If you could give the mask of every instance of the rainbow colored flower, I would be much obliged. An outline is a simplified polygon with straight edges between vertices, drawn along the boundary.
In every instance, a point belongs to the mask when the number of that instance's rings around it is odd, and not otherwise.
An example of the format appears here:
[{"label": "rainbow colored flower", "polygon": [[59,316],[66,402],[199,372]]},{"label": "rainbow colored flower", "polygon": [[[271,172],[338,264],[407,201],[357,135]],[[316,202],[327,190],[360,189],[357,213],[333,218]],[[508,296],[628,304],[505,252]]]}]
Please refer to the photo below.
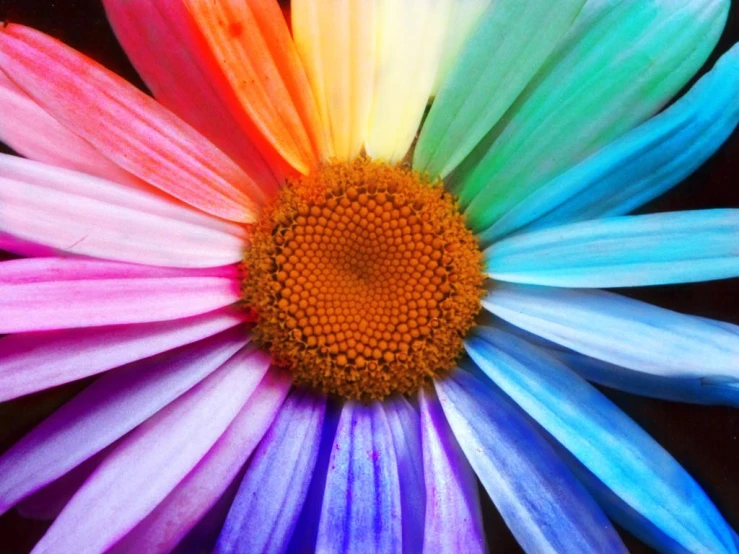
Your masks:
[{"label": "rainbow colored flower", "polygon": [[671,311],[599,289],[694,282],[739,276],[739,209],[628,215],[685,179],[718,149],[739,124],[739,46],[735,46],[672,104],[667,105],[709,59],[732,7],[726,0],[293,0],[287,12],[274,0],[102,0],[117,36],[154,98],[49,36],[15,23],[0,27],[0,139],[23,157],[0,154],[0,248],[18,256],[0,267],[0,402],[87,378],[84,388],[0,457],[0,513],[11,510],[54,521],[32,552],[50,554],[189,552],[486,552],[478,487],[480,482],[525,552],[626,552],[612,521],[661,552],[739,553],[739,539],[697,483],[662,447],[590,383],[683,402],[739,406],[739,326]]}]

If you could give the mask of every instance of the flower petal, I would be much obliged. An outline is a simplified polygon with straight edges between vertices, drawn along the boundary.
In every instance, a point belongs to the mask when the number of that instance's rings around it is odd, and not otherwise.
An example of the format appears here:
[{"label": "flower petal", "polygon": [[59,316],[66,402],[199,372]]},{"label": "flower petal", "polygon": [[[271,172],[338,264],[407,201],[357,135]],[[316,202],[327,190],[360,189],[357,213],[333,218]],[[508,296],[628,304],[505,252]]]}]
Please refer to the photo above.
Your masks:
[{"label": "flower petal", "polygon": [[70,253],[129,262],[173,267],[213,267],[239,262],[245,248],[245,232],[241,227],[196,212],[187,207],[153,195],[145,191],[16,157],[0,154],[0,229],[17,237]]},{"label": "flower petal", "polygon": [[593,500],[567,468],[552,448],[538,432],[498,389],[486,384],[464,371],[457,371],[449,378],[434,382],[444,412],[457,440],[478,477],[521,546],[527,552],[627,552],[617,534]]},{"label": "flower petal", "polygon": [[26,241],[9,234],[0,231],[0,251],[5,251],[19,256],[28,257],[56,257],[59,253],[56,249],[41,245],[30,241]]},{"label": "flower petal", "polygon": [[204,137],[143,93],[114,74],[48,36],[23,26],[11,24],[0,29],[0,68],[32,98],[61,124],[85,140],[119,166],[160,189],[206,212],[233,221],[250,222],[255,219],[258,205],[266,199],[258,184]]},{"label": "flower petal", "polygon": [[739,407],[739,378],[714,378],[709,375],[702,377],[668,377],[650,374],[623,367],[569,351],[541,348],[546,354],[555,358],[585,379],[603,386],[620,390],[633,394],[673,401],[709,405],[723,405]]},{"label": "flower petal", "polygon": [[419,394],[423,448],[423,462],[425,478],[426,502],[425,529],[423,551],[441,554],[454,554],[462,552],[471,554],[487,552],[476,477],[449,427],[435,393],[431,391],[421,390]]},{"label": "flower petal", "polygon": [[433,89],[434,96],[449,76],[449,75],[467,41],[475,30],[487,8],[492,4],[493,0],[453,0],[454,2],[446,28],[446,35],[444,39],[437,77]]},{"label": "flower petal", "polygon": [[437,77],[451,11],[455,4],[452,0],[376,0],[376,61],[372,108],[370,114],[365,145],[367,153],[371,157],[393,163],[401,161],[408,151],[416,136]]},{"label": "flower petal", "polygon": [[50,115],[0,70],[0,113],[4,114],[0,122],[0,140],[25,157],[59,167],[67,168],[121,183],[139,185],[138,179],[105,157],[86,141],[64,127]]},{"label": "flower petal", "polygon": [[198,343],[139,362],[103,376],[46,419],[9,450],[0,457],[0,513],[4,512],[20,500],[69,471],[125,434],[191,388],[226,362],[249,339],[241,329],[225,333]]},{"label": "flower petal", "polygon": [[245,111],[250,117],[259,133],[280,153],[289,164],[301,173],[306,173],[326,156],[325,139],[314,99],[281,9],[275,0],[228,0],[221,2],[203,2],[199,0],[186,0],[185,4]]},{"label": "flower petal", "polygon": [[[53,258],[37,258],[0,262],[0,311],[4,314],[0,325],[0,333],[13,333],[172,320],[206,313],[232,304],[240,299],[238,280],[228,275],[203,275],[182,270],[168,274],[160,269],[107,262],[74,260]],[[137,273],[128,274],[129,268],[136,268]]]},{"label": "flower petal", "polygon": [[238,353],[218,370],[151,418],[132,433],[106,459],[68,504],[33,550],[35,554],[58,552],[101,552],[109,548],[152,511],[188,474],[207,453],[235,418],[260,381],[269,364],[269,358],[248,348]]},{"label": "flower petal", "polygon": [[185,319],[147,324],[64,330],[10,335],[0,339],[0,402],[77,380],[213,336],[244,321],[246,315],[239,310],[228,308]]},{"label": "flower petal", "polygon": [[262,438],[280,409],[291,384],[289,375],[280,371],[270,371],[263,379],[230,425],[212,448],[176,488],[141,522],[108,552],[112,554],[119,553],[145,552],[150,554],[171,552],[226,491]]},{"label": "flower petal", "polygon": [[567,368],[522,340],[497,329],[481,327],[465,343],[468,354],[481,369],[534,419],[632,509],[646,518],[688,552],[736,552],[728,526],[700,487],[677,462],[634,422],[598,391]]},{"label": "flower petal", "polygon": [[494,133],[492,146],[483,145],[479,163],[459,177],[458,189],[469,223],[475,231],[481,231],[549,180],[639,124],[659,110],[698,70],[716,44],[725,22],[730,4],[728,0],[637,0],[617,2],[599,0],[589,3],[565,41],[511,109]]},{"label": "flower petal", "polygon": [[320,115],[329,136],[330,154],[340,160],[350,160],[359,155],[365,141],[371,107],[375,70],[376,46],[376,25],[377,9],[375,0],[296,0],[291,3],[291,18],[296,47],[305,67],[317,104]]},{"label": "flower petal", "polygon": [[[216,61],[197,29],[192,17],[182,3],[163,0],[103,0],[106,13],[119,41],[149,89],[161,104],[168,108],[204,135],[249,173],[264,190],[274,192],[278,186],[276,176],[269,164],[237,122],[246,117],[228,82],[217,67]],[[274,157],[277,153],[267,152]]]},{"label": "flower petal", "polygon": [[288,399],[256,451],[233,503],[215,549],[217,553],[284,552],[297,522],[302,507],[307,495],[310,482],[318,456],[326,403],[326,398],[296,390]]},{"label": "flower petal", "polygon": [[621,366],[656,375],[679,377],[727,377],[735,380],[738,374],[736,361],[739,357],[739,334],[711,321],[675,312],[607,292],[591,290],[568,290],[543,287],[497,284],[482,302],[487,310],[519,327],[583,354]]},{"label": "flower petal", "polygon": [[400,482],[402,532],[403,550],[407,552],[421,552],[423,548],[424,536],[425,493],[420,421],[418,414],[405,397],[400,397],[385,400],[382,405],[387,417],[391,432],[397,460],[398,474],[403,476]]},{"label": "flower petal", "polygon": [[577,221],[624,214],[636,209],[679,183],[699,167],[722,145],[739,123],[739,45],[735,45],[684,96],[663,112],[623,136],[574,167],[547,183],[513,208],[479,236],[487,243],[521,228],[534,229]]},{"label": "flower petal", "polygon": [[567,0],[554,3],[547,0],[498,0],[487,10],[453,66],[448,78],[438,93],[421,132],[414,154],[413,164],[415,169],[445,178],[474,148],[506,112],[564,37],[584,5],[586,0]]},{"label": "flower petal", "polygon": [[739,276],[739,250],[736,245],[739,234],[739,210],[703,210],[616,217],[580,222],[516,235],[496,243],[485,252],[486,272],[491,278],[502,281],[561,287],[608,288],[670,284],[720,279]]},{"label": "flower petal", "polygon": [[391,430],[386,416],[381,404],[377,402],[367,405],[351,401],[344,405],[335,438],[322,506],[316,551],[322,551],[353,553],[377,552],[390,553],[402,551],[401,505],[399,477]]}]

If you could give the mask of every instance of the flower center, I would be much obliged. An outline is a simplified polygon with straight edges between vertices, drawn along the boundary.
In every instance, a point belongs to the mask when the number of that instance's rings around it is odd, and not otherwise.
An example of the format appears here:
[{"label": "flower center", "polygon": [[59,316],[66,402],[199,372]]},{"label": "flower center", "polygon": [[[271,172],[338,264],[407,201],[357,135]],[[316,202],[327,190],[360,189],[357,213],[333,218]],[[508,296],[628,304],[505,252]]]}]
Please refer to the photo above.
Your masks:
[{"label": "flower center", "polygon": [[465,226],[454,199],[440,186],[407,169],[361,159],[354,162],[326,165],[313,174],[288,183],[253,228],[251,246],[244,260],[243,296],[247,304],[256,308],[259,318],[254,331],[256,340],[270,351],[275,362],[293,371],[295,383],[347,398],[379,399],[395,393],[410,394],[419,389],[426,380],[451,370],[463,349],[462,339],[473,324],[480,307],[483,279],[482,258],[475,238]]}]

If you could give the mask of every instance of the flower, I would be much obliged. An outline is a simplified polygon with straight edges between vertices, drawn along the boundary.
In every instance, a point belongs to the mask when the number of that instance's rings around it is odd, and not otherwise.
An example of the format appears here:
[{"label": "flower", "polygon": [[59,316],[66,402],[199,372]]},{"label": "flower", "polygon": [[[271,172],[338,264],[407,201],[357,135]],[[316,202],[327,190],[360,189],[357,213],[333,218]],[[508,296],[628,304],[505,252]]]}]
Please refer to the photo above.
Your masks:
[{"label": "flower", "polygon": [[731,3],[722,0],[524,1],[353,2],[294,0],[290,32],[277,3],[261,0],[237,2],[105,0],[110,22],[156,101],[88,59],[37,31],[11,23],[0,30],[0,138],[24,157],[0,156],[0,238],[3,248],[25,257],[0,264],[0,401],[95,376],[89,385],[0,457],[0,512],[14,507],[55,517],[35,552],[155,552],[197,549],[198,538],[214,536],[216,552],[304,551],[473,552],[485,550],[476,476],[525,551],[625,551],[611,519],[660,551],[737,552],[736,535],[696,482],[675,460],[588,381],[646,395],[692,402],[736,405],[739,327],[666,310],[599,289],[722,279],[739,275],[737,209],[626,215],[682,181],[718,148],[739,123],[739,47],[732,48],[684,96],[655,116],[705,62],[723,28]]}]

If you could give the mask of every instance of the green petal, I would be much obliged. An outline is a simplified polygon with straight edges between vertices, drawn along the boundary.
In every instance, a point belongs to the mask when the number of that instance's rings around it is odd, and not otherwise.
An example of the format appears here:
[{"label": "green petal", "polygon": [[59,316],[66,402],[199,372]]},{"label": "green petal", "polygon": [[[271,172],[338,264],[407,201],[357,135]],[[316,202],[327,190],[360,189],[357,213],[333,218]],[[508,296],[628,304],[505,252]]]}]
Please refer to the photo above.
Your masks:
[{"label": "green petal", "polygon": [[729,0],[589,0],[568,37],[500,122],[466,162],[454,179],[470,225],[476,231],[482,230],[547,181],[637,125],[655,113],[692,77],[705,61],[717,42],[725,23],[730,4]]},{"label": "green petal", "polygon": [[414,168],[444,177],[468,155],[512,104],[561,41],[582,9],[586,0],[497,0],[484,14],[475,31],[464,47],[459,58],[439,91],[420,136],[414,155]]}]

